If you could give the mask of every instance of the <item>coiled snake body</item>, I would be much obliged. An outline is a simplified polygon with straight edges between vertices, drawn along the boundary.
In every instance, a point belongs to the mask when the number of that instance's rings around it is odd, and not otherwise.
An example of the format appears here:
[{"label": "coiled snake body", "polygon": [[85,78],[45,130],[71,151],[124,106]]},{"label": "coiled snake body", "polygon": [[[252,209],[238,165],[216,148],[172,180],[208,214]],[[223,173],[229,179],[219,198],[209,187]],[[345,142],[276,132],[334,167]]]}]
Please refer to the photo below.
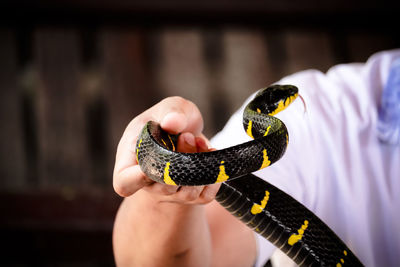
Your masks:
[{"label": "coiled snake body", "polygon": [[261,89],[245,109],[243,117],[244,130],[255,140],[221,150],[202,153],[181,153],[175,151],[178,135],[169,135],[155,122],[148,122],[143,129],[136,144],[136,153],[138,162],[146,175],[155,181],[172,185],[204,185],[223,182],[216,197],[217,201],[234,215],[285,253],[300,266],[362,266],[362,264],[346,245],[339,238],[334,232],[315,215],[295,199],[269,183],[250,173],[268,166],[280,159],[286,149],[289,139],[287,129],[283,122],[272,116],[288,106],[298,95],[298,89],[291,85],[274,85],[267,88]]}]

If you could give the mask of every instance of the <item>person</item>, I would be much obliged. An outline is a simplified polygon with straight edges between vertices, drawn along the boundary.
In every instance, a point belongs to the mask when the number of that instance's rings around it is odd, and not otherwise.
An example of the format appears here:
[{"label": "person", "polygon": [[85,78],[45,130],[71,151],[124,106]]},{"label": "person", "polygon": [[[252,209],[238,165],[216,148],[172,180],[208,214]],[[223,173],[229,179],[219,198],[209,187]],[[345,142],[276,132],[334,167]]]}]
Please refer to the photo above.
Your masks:
[{"label": "person", "polygon": [[[393,90],[387,84],[392,66],[400,56],[400,49],[376,53],[365,63],[344,64],[333,67],[325,74],[315,70],[302,71],[282,79],[278,84],[292,84],[297,86],[306,104],[307,111],[300,101],[296,101],[284,111],[277,115],[287,126],[290,138],[286,154],[276,164],[255,173],[294,197],[311,210],[333,229],[366,266],[400,266],[400,260],[397,255],[400,249],[400,145],[379,137],[378,125],[381,109],[386,107],[380,103],[383,90]],[[178,142],[179,150],[185,152],[198,152],[209,151],[210,147],[221,148],[248,141],[241,122],[244,105],[229,120],[223,130],[212,139],[210,144],[202,133],[203,123],[200,111],[193,103],[180,97],[168,97],[130,121],[117,148],[113,182],[115,191],[124,198],[116,217],[113,238],[114,255],[118,266],[262,266],[275,249],[268,241],[255,234],[218,204],[214,199],[219,188],[219,184],[199,187],[178,187],[154,183],[146,177],[137,164],[135,154],[135,146],[138,134],[145,123],[149,120],[160,122],[163,129],[171,133],[181,132]],[[400,98],[400,82],[393,86]]]}]

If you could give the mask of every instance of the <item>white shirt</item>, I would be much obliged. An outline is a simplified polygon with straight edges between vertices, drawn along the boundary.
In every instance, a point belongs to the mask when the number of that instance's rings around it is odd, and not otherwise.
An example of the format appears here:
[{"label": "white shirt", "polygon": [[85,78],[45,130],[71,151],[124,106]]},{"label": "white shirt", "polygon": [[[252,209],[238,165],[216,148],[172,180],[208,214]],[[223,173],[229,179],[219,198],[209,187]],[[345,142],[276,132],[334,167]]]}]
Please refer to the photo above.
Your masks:
[{"label": "white shirt", "polygon": [[[307,112],[299,99],[277,116],[286,123],[289,133],[289,146],[284,156],[276,164],[255,173],[294,197],[321,218],[347,245],[358,257],[365,266],[400,266],[400,146],[383,145],[377,138],[378,107],[383,89],[388,77],[391,64],[395,58],[400,58],[400,49],[375,54],[364,64],[344,64],[333,67],[325,74],[315,70],[307,70],[282,79],[278,84],[292,84],[297,86],[306,103]],[[213,138],[212,145],[218,149],[250,140],[243,129],[242,120],[243,105],[230,119],[224,129]],[[275,249],[268,241],[257,235],[258,245],[258,255],[257,266],[263,265]]]}]

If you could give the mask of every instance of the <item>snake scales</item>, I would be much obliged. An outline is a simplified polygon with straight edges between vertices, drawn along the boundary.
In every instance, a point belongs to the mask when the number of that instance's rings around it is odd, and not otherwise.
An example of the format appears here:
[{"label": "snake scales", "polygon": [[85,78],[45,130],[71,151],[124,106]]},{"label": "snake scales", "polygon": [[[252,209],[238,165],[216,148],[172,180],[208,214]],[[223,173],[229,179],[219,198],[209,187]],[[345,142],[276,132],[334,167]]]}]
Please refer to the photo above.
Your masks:
[{"label": "snake scales", "polygon": [[176,151],[178,135],[170,135],[166,132],[155,122],[148,122],[143,129],[136,144],[136,154],[139,165],[145,174],[155,181],[172,185],[204,185],[223,182],[216,197],[217,201],[229,211],[255,231],[259,233],[301,266],[364,266],[332,230],[315,215],[295,199],[269,183],[250,173],[270,165],[280,159],[285,152],[288,142],[288,132],[283,122],[273,116],[288,106],[298,95],[297,87],[290,85],[274,85],[267,88],[261,89],[245,109],[243,117],[243,125],[246,133],[255,140],[220,150],[202,153],[181,153]]}]

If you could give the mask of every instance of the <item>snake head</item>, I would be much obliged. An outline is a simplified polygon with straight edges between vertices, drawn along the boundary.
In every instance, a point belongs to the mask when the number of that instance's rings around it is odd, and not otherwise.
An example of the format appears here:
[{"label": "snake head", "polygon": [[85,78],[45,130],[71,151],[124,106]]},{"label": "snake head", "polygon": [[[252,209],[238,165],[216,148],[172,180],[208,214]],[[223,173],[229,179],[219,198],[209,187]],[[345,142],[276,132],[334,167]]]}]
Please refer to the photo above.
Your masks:
[{"label": "snake head", "polygon": [[284,109],[297,98],[298,94],[298,88],[293,85],[273,85],[266,88],[261,89],[257,94],[255,98],[252,103],[252,109],[259,112],[270,115],[274,115]]}]

